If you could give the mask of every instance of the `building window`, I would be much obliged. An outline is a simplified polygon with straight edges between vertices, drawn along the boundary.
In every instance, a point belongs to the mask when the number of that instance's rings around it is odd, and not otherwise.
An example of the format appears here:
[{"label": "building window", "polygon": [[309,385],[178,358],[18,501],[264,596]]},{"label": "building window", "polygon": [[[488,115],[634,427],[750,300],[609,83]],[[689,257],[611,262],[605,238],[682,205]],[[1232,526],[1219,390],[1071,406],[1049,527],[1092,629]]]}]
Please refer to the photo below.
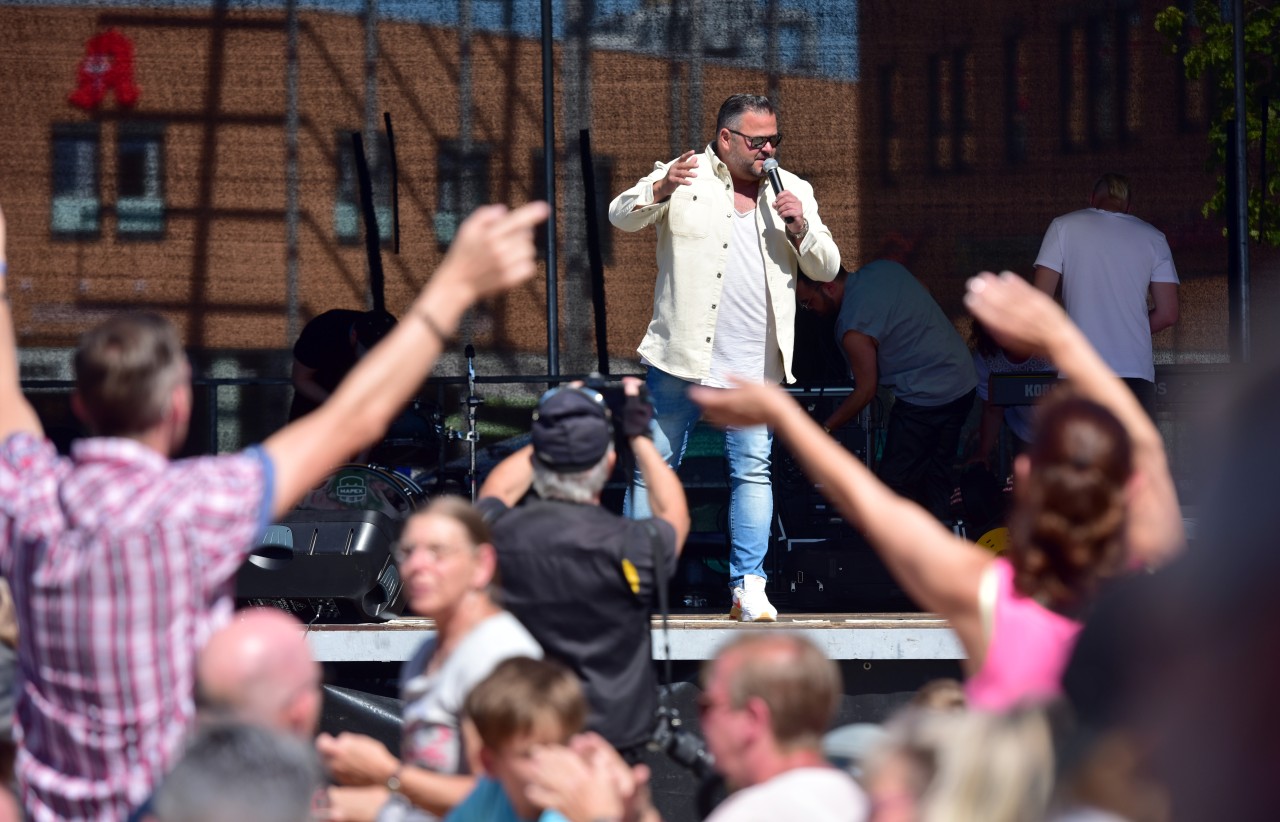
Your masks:
[{"label": "building window", "polygon": [[953,56],[953,85],[955,120],[954,144],[956,151],[955,163],[957,170],[969,170],[977,163],[976,100],[976,58],[967,48],[955,52]]},{"label": "building window", "polygon": [[52,135],[52,172],[51,233],[58,238],[74,238],[97,237],[100,231],[100,127],[96,124],[55,125]]},{"label": "building window", "polygon": [[1121,35],[1124,45],[1120,88],[1122,93],[1121,103],[1124,113],[1124,133],[1125,138],[1140,133],[1142,125],[1142,113],[1143,91],[1146,85],[1145,66],[1142,57],[1143,30],[1139,13],[1133,9],[1121,13]]},{"label": "building window", "polygon": [[451,243],[461,222],[477,207],[487,202],[489,198],[489,170],[491,150],[488,145],[474,144],[465,152],[460,142],[446,141],[441,144],[437,159],[437,209],[434,219],[435,234],[439,245],[446,246]]},{"label": "building window", "polygon": [[899,102],[901,98],[901,77],[895,65],[880,68],[879,77],[879,90],[881,119],[880,164],[882,181],[886,185],[893,185],[901,171],[902,159],[902,146],[901,129],[899,121]]},{"label": "building window", "polygon": [[931,152],[931,166],[934,172],[952,172],[970,168],[976,160],[977,144],[974,128],[975,117],[973,88],[975,81],[975,66],[973,57],[967,49],[959,49],[950,53],[933,55],[929,62],[929,87],[930,105],[929,128]]},{"label": "building window", "polygon": [[117,139],[117,169],[116,229],[118,237],[130,239],[158,239],[163,237],[166,223],[166,207],[164,195],[164,135],[162,126],[124,123],[120,127]]},{"label": "building window", "polygon": [[1123,8],[1099,13],[1084,20],[1067,24],[1062,29],[1060,62],[1062,79],[1063,148],[1069,152],[1100,148],[1123,143],[1140,124],[1140,100],[1134,89],[1135,79],[1139,79],[1132,70],[1130,51],[1134,44],[1139,20],[1129,2]]},{"label": "building window", "polygon": [[1027,48],[1021,37],[1011,36],[1005,39],[1005,149],[1006,161],[1013,166],[1027,163],[1028,155],[1029,114],[1031,94]]},{"label": "building window", "polygon": [[[359,184],[351,131],[341,131],[336,135],[337,181],[337,193],[334,210],[335,235],[339,243],[349,245],[362,243],[362,223]],[[380,243],[385,246],[392,240],[393,216],[388,142],[384,134],[379,133],[372,147],[366,140],[364,149],[369,170],[373,204]]]},{"label": "building window", "polygon": [[928,81],[929,95],[929,139],[931,154],[931,169],[936,172],[946,172],[953,169],[954,163],[953,130],[954,126],[952,62],[947,55],[934,55],[930,56]]},{"label": "building window", "polygon": [[1185,57],[1192,46],[1199,44],[1203,37],[1195,11],[1194,0],[1182,0],[1178,4],[1185,14],[1183,32],[1177,47],[1177,58],[1174,62],[1176,103],[1180,130],[1188,133],[1207,130],[1209,122],[1209,73],[1205,72],[1197,79],[1191,79],[1186,76]]},{"label": "building window", "polygon": [[1062,28],[1060,36],[1060,62],[1062,118],[1062,143],[1064,152],[1075,152],[1084,150],[1087,144],[1088,122],[1086,105],[1088,72],[1087,44],[1084,29],[1079,26],[1067,25]]}]

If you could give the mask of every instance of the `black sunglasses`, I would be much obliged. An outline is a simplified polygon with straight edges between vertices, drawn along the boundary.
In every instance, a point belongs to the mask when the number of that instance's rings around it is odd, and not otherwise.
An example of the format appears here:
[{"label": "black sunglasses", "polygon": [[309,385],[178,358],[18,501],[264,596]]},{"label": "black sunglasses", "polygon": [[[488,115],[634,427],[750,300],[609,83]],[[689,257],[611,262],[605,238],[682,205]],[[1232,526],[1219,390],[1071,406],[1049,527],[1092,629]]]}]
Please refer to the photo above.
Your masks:
[{"label": "black sunglasses", "polygon": [[751,150],[758,150],[763,147],[766,143],[770,143],[776,149],[780,144],[782,140],[782,135],[778,134],[763,136],[750,136],[730,128],[725,129],[742,137]]}]

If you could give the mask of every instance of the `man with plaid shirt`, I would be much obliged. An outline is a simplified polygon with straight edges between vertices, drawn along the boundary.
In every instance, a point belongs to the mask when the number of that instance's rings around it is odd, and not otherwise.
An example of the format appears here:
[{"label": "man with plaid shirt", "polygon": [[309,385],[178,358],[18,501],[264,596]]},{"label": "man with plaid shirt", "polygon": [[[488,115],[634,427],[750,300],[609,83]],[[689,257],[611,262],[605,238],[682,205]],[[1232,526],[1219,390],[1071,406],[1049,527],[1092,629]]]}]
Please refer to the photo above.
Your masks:
[{"label": "man with plaid shirt", "polygon": [[11,584],[20,622],[17,773],[28,818],[36,820],[119,820],[149,796],[175,760],[194,715],[193,682],[197,649],[231,613],[232,579],[257,534],[348,457],[375,442],[426,376],[464,312],[476,299],[506,290],[530,277],[535,270],[533,228],[548,212],[539,202],[510,212],[497,205],[481,209],[461,227],[450,252],[409,309],[409,317],[367,355],[323,406],[240,454],[170,461],[186,437],[191,410],[190,369],[173,326],[156,316],[118,316],[84,335],[76,353],[73,408],[94,434],[61,458],[44,436],[39,420],[21,392],[12,319],[7,301],[4,217],[0,213],[0,572]]}]

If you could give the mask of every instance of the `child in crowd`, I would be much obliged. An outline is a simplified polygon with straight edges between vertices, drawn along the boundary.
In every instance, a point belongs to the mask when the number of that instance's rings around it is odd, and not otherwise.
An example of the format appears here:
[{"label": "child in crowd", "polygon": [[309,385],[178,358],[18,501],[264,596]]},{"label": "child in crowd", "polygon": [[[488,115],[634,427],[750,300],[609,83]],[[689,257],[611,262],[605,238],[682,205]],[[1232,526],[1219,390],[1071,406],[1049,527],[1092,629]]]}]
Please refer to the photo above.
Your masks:
[{"label": "child in crowd", "polygon": [[520,657],[506,660],[474,688],[465,701],[464,712],[480,740],[479,757],[487,776],[481,778],[473,792],[446,818],[452,822],[566,822],[561,813],[536,806],[526,795],[534,771],[534,752],[542,746],[563,746],[584,727],[587,709],[581,686],[575,675],[559,663]]}]

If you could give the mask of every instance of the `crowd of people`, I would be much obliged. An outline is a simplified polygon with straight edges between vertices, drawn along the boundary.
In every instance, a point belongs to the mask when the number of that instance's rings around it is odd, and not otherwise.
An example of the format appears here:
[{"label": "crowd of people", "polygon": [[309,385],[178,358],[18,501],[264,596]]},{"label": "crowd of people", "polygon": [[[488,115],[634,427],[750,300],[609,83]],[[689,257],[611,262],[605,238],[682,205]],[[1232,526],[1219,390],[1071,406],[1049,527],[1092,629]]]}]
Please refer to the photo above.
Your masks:
[{"label": "crowd of people", "polygon": [[[476,502],[441,496],[406,519],[394,550],[411,610],[434,620],[435,631],[402,670],[403,732],[399,751],[358,733],[318,734],[322,677],[297,620],[273,609],[232,612],[230,581],[260,532],[345,459],[377,441],[427,374],[472,303],[524,283],[535,271],[534,227],[547,216],[546,204],[483,208],[463,223],[448,253],[398,323],[386,322],[365,351],[358,315],[336,319],[336,338],[353,352],[344,377],[310,396],[313,405],[262,444],[237,454],[174,461],[191,417],[191,373],[174,327],[152,315],[117,316],[85,334],[76,350],[73,407],[92,434],[60,457],[22,393],[8,292],[0,293],[0,575],[10,584],[16,633],[15,796],[0,796],[0,818],[97,821],[504,820],[655,822],[647,757],[660,711],[649,626],[691,527],[688,505],[677,472],[691,426],[701,417],[725,428],[731,479],[729,613],[745,623],[777,621],[762,568],[772,510],[768,459],[775,436],[919,605],[948,619],[965,652],[963,685],[933,683],[880,727],[830,734],[845,691],[839,666],[802,634],[782,627],[744,631],[703,666],[696,724],[728,794],[708,820],[1161,820],[1275,818],[1270,783],[1276,667],[1268,643],[1280,625],[1268,586],[1280,377],[1265,375],[1247,394],[1222,450],[1232,460],[1205,518],[1227,545],[1190,552],[1162,438],[1135,389],[1095,343],[1047,291],[1101,264],[1073,247],[1135,231],[1149,248],[1160,245],[1128,215],[1128,185],[1106,176],[1094,190],[1090,219],[1054,222],[1033,284],[1012,271],[969,279],[964,303],[1008,363],[1040,357],[1066,380],[1037,412],[1015,463],[1008,547],[999,557],[960,538],[939,520],[943,472],[957,460],[960,412],[975,398],[974,364],[950,324],[904,266],[880,260],[846,272],[807,182],[785,173],[770,187],[765,174],[780,141],[775,107],[764,97],[734,94],[721,109],[712,143],[657,167],[613,202],[610,219],[625,231],[657,225],[659,272],[653,319],[640,350],[649,376],[624,382],[620,403],[576,383],[547,391],[534,410],[530,442],[491,471]],[[837,315],[836,336],[858,386],[830,418],[817,422],[777,385],[790,375],[796,307]],[[879,476],[830,436],[864,406],[878,383],[897,396]],[[1156,252],[1146,339],[1177,317],[1172,264]],[[601,491],[625,449],[637,475],[623,517],[601,506]],[[0,213],[0,290],[7,270],[5,221]]]}]

